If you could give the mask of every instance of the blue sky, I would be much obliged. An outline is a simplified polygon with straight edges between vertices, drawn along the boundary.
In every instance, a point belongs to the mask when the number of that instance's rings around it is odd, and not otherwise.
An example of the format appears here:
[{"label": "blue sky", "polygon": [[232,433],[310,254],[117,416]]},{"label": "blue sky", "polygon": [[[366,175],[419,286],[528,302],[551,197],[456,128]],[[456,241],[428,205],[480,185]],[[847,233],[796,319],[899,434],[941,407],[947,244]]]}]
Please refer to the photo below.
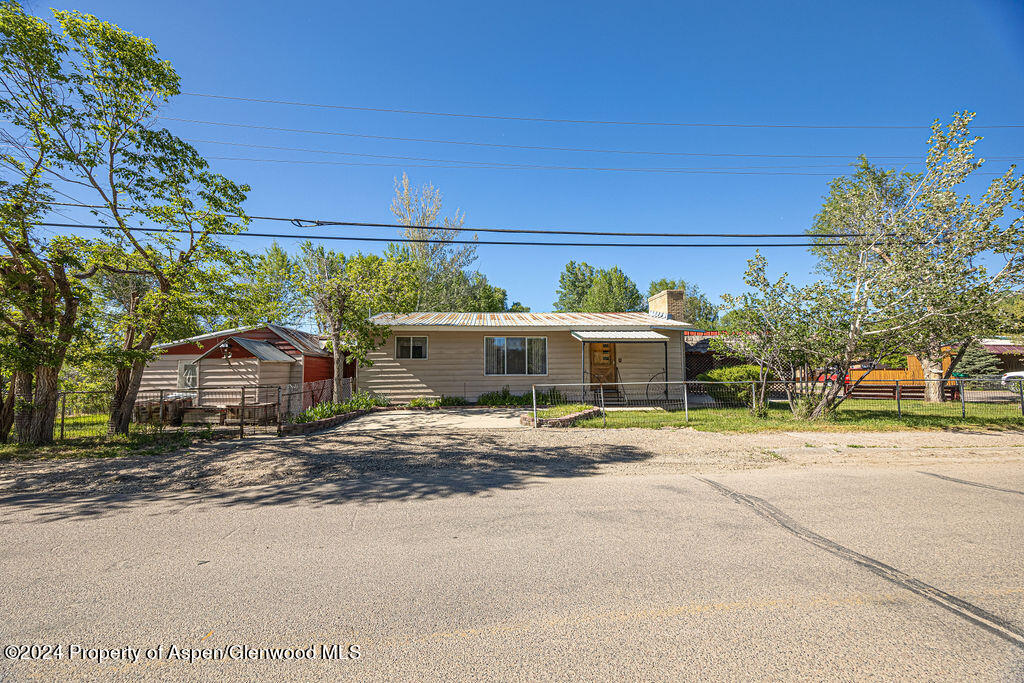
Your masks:
[{"label": "blue sky", "polygon": [[[185,91],[358,106],[578,119],[923,126],[960,108],[977,111],[977,124],[1024,124],[1024,4],[1007,0],[974,2],[587,3],[342,3],[218,2],[179,0],[175,2],[82,2],[55,6],[87,11],[153,40],[178,71]],[[367,154],[548,165],[687,168],[770,167],[752,175],[417,167],[427,163],[194,143],[208,157],[220,156],[400,164],[395,166],[311,165],[212,160],[215,169],[250,186],[249,213],[386,222],[395,176],[406,170],[414,183],[432,182],[444,192],[447,209],[464,209],[468,225],[642,231],[799,232],[807,228],[832,177],[858,154],[924,157],[927,130],[702,128],[557,124],[435,117],[232,102],[182,95],[165,112],[176,117],[362,134],[530,145],[731,154],[836,154],[836,159],[653,156],[519,150],[267,131],[166,121],[168,128],[189,139]],[[483,247],[477,265],[492,281],[535,310],[550,310],[559,272],[570,258],[602,266],[620,265],[642,288],[659,277],[685,277],[713,296],[739,291],[749,249],[634,249]],[[984,156],[1024,157],[1024,128],[982,130]],[[766,250],[773,269],[806,281],[814,262],[802,248]],[[242,237],[234,243],[258,251],[269,241]],[[282,224],[254,224],[253,230],[282,231]],[[34,2],[28,9],[41,14],[50,5]],[[765,175],[765,170],[823,175]],[[998,161],[987,169],[1003,171],[1008,161]],[[381,235],[376,229],[351,234]]]}]

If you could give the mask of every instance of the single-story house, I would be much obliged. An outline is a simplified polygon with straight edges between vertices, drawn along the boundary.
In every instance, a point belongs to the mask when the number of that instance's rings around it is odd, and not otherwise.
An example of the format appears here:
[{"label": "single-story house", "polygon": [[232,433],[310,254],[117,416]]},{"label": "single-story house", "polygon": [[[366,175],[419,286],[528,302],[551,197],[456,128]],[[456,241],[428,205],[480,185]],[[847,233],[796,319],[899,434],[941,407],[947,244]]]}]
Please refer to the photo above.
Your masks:
[{"label": "single-story house", "polygon": [[139,391],[173,390],[284,385],[294,385],[334,378],[333,357],[320,338],[307,332],[271,324],[261,326],[218,331],[172,342],[155,345],[160,354],[146,365]]},{"label": "single-story house", "polygon": [[458,396],[473,402],[483,393],[501,390],[506,384],[514,393],[527,393],[534,384],[566,384],[597,383],[613,385],[629,382],[660,382],[685,380],[686,370],[684,331],[697,329],[680,318],[686,294],[680,290],[665,290],[649,298],[649,312],[587,313],[479,313],[423,312],[404,314],[380,313],[370,319],[391,329],[385,344],[367,355],[372,364],[358,366],[356,379],[359,388],[403,402],[416,397]]}]

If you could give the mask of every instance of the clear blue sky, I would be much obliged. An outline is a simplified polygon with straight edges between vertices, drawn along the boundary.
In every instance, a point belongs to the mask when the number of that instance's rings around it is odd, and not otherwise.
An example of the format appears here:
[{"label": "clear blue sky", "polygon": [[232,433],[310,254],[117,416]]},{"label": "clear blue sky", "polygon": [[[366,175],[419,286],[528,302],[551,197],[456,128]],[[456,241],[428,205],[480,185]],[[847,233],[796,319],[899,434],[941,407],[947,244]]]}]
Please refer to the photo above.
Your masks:
[{"label": "clear blue sky", "polygon": [[[1008,0],[891,2],[569,3],[320,2],[110,2],[99,0],[57,5],[87,11],[153,40],[180,73],[185,91],[360,106],[578,119],[923,126],[960,108],[978,112],[977,124],[1024,124],[1024,4]],[[555,227],[635,231],[800,232],[809,225],[831,176],[845,169],[807,165],[846,164],[856,155],[924,155],[927,131],[691,128],[559,124],[447,118],[229,102],[181,96],[166,111],[176,117],[376,135],[482,141],[507,144],[717,153],[848,155],[845,159],[667,157],[498,149],[275,132],[168,122],[168,127],[185,138],[372,154],[549,165],[655,167],[805,166],[778,170],[829,175],[718,175],[419,167],[316,165],[213,161],[214,168],[250,186],[249,213],[389,222],[393,179],[405,169],[415,183],[432,182],[444,192],[447,209],[463,208],[469,226]],[[685,276],[713,295],[739,291],[748,249],[637,249],[480,247],[479,269],[535,311],[550,310],[559,271],[570,258],[601,266],[619,265],[644,289],[653,278]],[[205,155],[399,164],[403,161],[244,148],[196,142]],[[1024,129],[985,130],[984,156],[1024,157]],[[767,250],[771,266],[804,281],[813,263],[802,248]],[[243,238],[235,241],[253,251],[265,247],[266,240]],[[41,14],[50,5],[37,1],[29,9]],[[282,229],[282,224],[256,224],[253,229]],[[1009,162],[991,162],[988,170],[1003,170]]]}]

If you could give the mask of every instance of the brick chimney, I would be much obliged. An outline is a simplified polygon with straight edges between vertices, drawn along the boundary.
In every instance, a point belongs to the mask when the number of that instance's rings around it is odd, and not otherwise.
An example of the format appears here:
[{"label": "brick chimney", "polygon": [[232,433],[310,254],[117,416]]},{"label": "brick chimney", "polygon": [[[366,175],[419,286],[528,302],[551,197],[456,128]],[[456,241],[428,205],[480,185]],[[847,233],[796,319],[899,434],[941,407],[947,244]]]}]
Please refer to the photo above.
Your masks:
[{"label": "brick chimney", "polygon": [[685,301],[686,297],[685,290],[677,289],[663,290],[649,297],[648,308],[650,313],[667,315],[671,319],[681,321],[685,321]]}]

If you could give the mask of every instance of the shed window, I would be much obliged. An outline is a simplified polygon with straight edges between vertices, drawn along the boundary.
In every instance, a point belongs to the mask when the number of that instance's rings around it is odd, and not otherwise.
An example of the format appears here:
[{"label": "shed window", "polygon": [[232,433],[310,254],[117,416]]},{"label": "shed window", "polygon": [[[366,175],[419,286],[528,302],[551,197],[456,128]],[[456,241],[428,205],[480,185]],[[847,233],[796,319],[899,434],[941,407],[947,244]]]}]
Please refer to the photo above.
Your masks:
[{"label": "shed window", "polygon": [[177,389],[193,389],[197,388],[198,380],[198,367],[196,363],[179,359],[178,364]]},{"label": "shed window", "polygon": [[485,337],[485,375],[543,375],[547,373],[546,344],[546,337]]},{"label": "shed window", "polygon": [[396,339],[396,359],[427,359],[427,354],[428,338],[425,336],[418,337],[406,336],[398,336]]}]

